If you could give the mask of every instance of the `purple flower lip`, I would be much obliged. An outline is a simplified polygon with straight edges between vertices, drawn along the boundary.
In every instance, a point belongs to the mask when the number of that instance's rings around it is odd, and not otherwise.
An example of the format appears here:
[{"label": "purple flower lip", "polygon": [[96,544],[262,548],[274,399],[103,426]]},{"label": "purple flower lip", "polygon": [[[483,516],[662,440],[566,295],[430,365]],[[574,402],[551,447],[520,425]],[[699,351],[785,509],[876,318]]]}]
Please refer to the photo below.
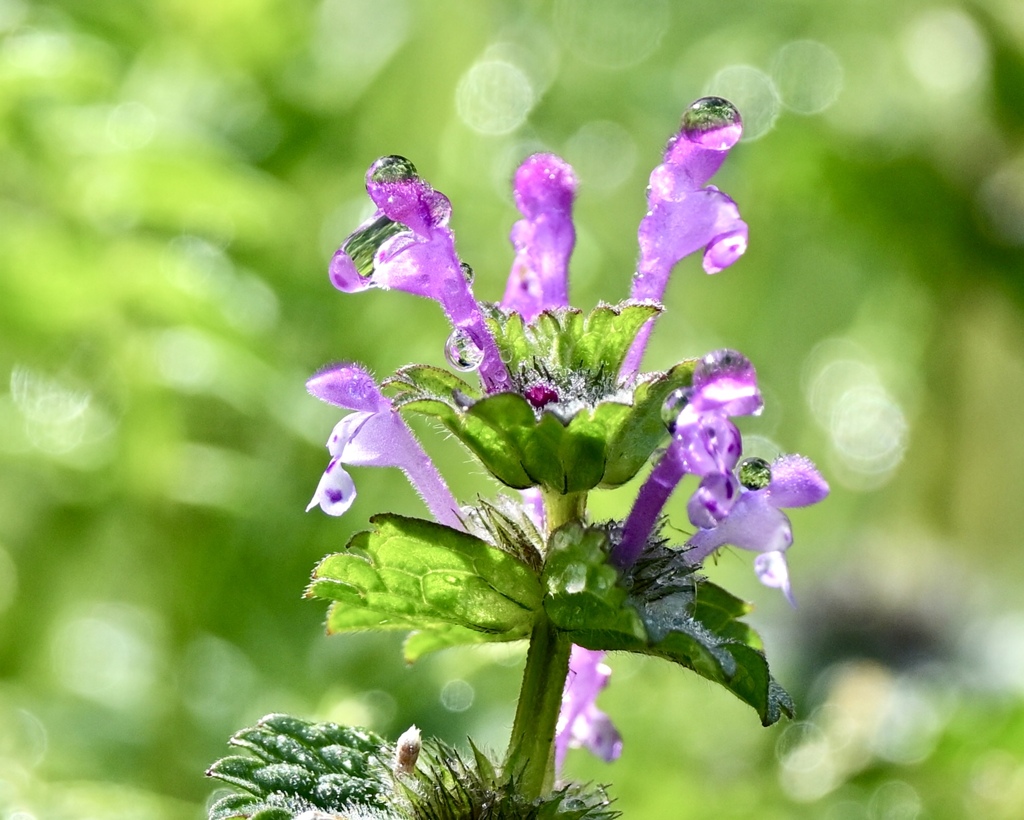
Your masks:
[{"label": "purple flower lip", "polygon": [[318,506],[329,515],[338,516],[344,514],[355,500],[356,490],[353,480],[341,465],[397,467],[403,471],[437,520],[457,529],[464,529],[459,512],[459,506],[438,472],[403,419],[380,390],[369,373],[358,365],[344,363],[320,371],[307,381],[307,388],[312,395],[351,412],[336,425],[327,443],[331,459],[306,510]]},{"label": "purple flower lip", "polygon": [[574,645],[571,650],[569,670],[565,685],[555,738],[556,760],[556,772],[560,771],[568,748],[584,746],[607,763],[617,759],[622,752],[622,739],[607,715],[596,706],[596,698],[609,681],[611,671],[603,661],[605,652],[587,649]]},{"label": "purple flower lip", "polygon": [[331,260],[329,273],[332,283],[343,292],[357,292],[372,287],[400,290],[436,301],[441,305],[456,332],[470,340],[479,351],[478,373],[489,394],[509,389],[510,379],[480,306],[473,294],[471,280],[455,250],[454,237],[448,225],[452,210],[449,200],[420,177],[412,163],[405,158],[393,155],[381,158],[372,164],[366,175],[367,193],[377,207],[376,212],[344,241]]},{"label": "purple flower lip", "polygon": [[794,601],[788,577],[785,554],[793,539],[790,521],[781,509],[806,506],[820,502],[828,495],[829,487],[811,460],[799,455],[785,455],[775,460],[770,466],[770,481],[760,489],[743,488],[726,515],[708,526],[703,526],[687,541],[688,555],[695,562],[701,561],[717,549],[729,545],[760,553],[755,560],[755,571],[760,581],[767,586],[781,589],[790,602]]},{"label": "purple flower lip", "polygon": [[578,182],[571,166],[559,157],[546,153],[529,156],[517,169],[514,182],[514,198],[523,218],[514,223],[510,236],[516,254],[501,307],[520,313],[526,322],[533,321],[542,311],[568,306],[568,263],[575,244],[575,231],[572,220],[572,210]]},{"label": "purple flower lip", "polygon": [[[708,183],[742,135],[742,120],[734,106],[723,98],[707,97],[694,102],[683,115],[680,132],[669,140],[662,163],[651,172],[648,193],[648,212],[641,222],[638,233],[640,256],[631,291],[631,298],[661,300],[672,268],[685,257],[703,248],[703,267],[708,274],[719,272],[733,263],[746,251],[748,229],[732,199]],[[621,375],[625,381],[635,378],[653,326],[653,318],[641,331],[622,366]]]}]

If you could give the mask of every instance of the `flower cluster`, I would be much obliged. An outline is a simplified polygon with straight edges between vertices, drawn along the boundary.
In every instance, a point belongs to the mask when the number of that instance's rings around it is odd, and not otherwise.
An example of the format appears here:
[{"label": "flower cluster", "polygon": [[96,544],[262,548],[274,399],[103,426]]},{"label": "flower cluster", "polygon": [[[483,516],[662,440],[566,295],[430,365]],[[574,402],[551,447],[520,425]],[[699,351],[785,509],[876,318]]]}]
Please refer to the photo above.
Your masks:
[{"label": "flower cluster", "polygon": [[[521,510],[547,535],[572,520],[586,527],[585,496],[589,489],[622,485],[650,459],[655,462],[626,519],[617,527],[596,571],[613,571],[621,581],[658,543],[664,505],[687,473],[700,479],[686,509],[695,533],[675,552],[685,573],[727,544],[754,552],[757,578],[792,599],[784,551],[792,544],[792,529],[782,509],[816,503],[827,495],[828,486],[808,458],[783,455],[772,464],[742,457],[742,437],[732,418],[761,412],[762,400],[752,363],[734,350],[719,350],[663,373],[639,372],[671,269],[685,256],[703,250],[703,269],[714,274],[734,263],[747,249],[747,227],[732,199],[708,183],[743,133],[738,111],[724,99],[704,98],[691,105],[649,179],[648,210],[639,227],[639,259],[628,301],[600,308],[585,320],[568,303],[568,267],[575,240],[572,212],[578,183],[571,166],[553,154],[531,155],[515,173],[514,197],[522,216],[510,232],[515,256],[502,302],[493,306],[474,297],[472,269],[459,258],[450,226],[451,202],[422,179],[408,160],[391,155],[376,161],[367,172],[366,188],[377,210],[342,244],[330,263],[330,282],[347,293],[373,288],[401,290],[437,301],[453,325],[445,353],[454,369],[479,374],[479,389],[439,369],[411,365],[380,385],[360,366],[348,362],[320,372],[307,383],[311,394],[349,411],[327,441],[331,459],[311,503],[334,516],[346,512],[356,493],[346,466],[391,466],[403,469],[438,523],[470,537],[470,509],[460,507],[403,419],[402,412],[427,412],[451,429],[501,483],[522,491]],[[570,746],[584,746],[609,761],[620,754],[622,739],[594,701],[609,679],[604,650],[625,647],[603,645],[583,627],[556,626],[581,645],[572,648],[554,740],[558,767]],[[516,556],[538,555],[536,571],[553,583],[545,568],[549,544],[512,548]],[[374,606],[370,614],[386,627],[417,625]],[[708,649],[727,675],[730,661],[722,646]],[[635,628],[639,642],[660,640],[656,628]],[[548,597],[575,594],[569,581]],[[523,636],[508,626],[507,639]]]}]

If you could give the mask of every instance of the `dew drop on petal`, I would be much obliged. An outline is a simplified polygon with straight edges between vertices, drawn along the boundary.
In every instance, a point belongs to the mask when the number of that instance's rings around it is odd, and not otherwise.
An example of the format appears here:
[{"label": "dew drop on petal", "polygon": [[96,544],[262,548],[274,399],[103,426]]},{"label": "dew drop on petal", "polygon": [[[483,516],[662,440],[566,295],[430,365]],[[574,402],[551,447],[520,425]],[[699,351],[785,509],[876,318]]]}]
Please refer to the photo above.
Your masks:
[{"label": "dew drop on petal", "polygon": [[462,371],[468,371],[478,369],[483,359],[483,351],[464,330],[456,328],[449,337],[445,346],[445,356],[451,366]]},{"label": "dew drop on petal", "polygon": [[745,380],[756,381],[756,376],[753,366],[747,357],[737,351],[727,348],[713,351],[705,355],[696,366],[693,375],[693,383],[695,387],[699,387],[713,379],[726,376]]},{"label": "dew drop on petal", "polygon": [[722,151],[732,148],[739,140],[742,135],[742,123],[740,113],[732,103],[721,97],[711,96],[700,98],[688,107],[682,116],[681,133],[688,140],[708,149]]},{"label": "dew drop on petal", "polygon": [[768,486],[772,477],[770,464],[762,458],[752,457],[746,459],[740,463],[738,473],[739,479],[742,485],[749,490],[760,490]]},{"label": "dew drop on petal", "polygon": [[378,184],[404,182],[418,178],[417,170],[411,161],[399,155],[390,155],[379,158],[371,165],[367,175],[368,181]]},{"label": "dew drop on petal", "polygon": [[678,417],[690,402],[693,392],[692,388],[685,387],[676,389],[669,394],[662,406],[661,417],[663,422],[670,432],[674,432]]}]

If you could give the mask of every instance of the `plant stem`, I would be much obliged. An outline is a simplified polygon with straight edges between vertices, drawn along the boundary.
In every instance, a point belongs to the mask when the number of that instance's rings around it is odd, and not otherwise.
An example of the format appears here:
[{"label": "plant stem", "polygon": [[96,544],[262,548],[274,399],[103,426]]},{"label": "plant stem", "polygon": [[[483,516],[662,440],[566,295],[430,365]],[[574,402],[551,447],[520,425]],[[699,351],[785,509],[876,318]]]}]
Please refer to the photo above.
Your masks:
[{"label": "plant stem", "polygon": [[[524,675],[506,762],[508,776],[516,779],[517,792],[529,800],[537,798],[554,784],[554,740],[572,643],[561,635],[541,611],[531,634]],[[544,491],[544,499],[548,534],[569,521],[583,519],[587,494],[577,493],[565,495]]]},{"label": "plant stem", "polygon": [[583,492],[566,494],[555,493],[547,490],[542,490],[546,514],[547,534],[549,535],[564,524],[574,520],[582,520],[585,513],[587,494]]},{"label": "plant stem", "polygon": [[517,778],[517,791],[528,800],[534,800],[554,783],[554,762],[553,749],[555,732],[569,660],[571,642],[559,634],[543,615],[535,626],[531,636],[521,692],[513,727],[506,768],[509,776]]}]

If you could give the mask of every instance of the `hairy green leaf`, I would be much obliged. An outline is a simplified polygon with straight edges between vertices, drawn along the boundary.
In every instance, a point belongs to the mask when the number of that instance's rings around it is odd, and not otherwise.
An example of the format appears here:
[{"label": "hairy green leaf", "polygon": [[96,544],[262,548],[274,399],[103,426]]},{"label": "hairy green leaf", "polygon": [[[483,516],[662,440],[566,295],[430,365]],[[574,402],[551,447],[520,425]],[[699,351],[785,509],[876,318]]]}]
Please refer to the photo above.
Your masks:
[{"label": "hairy green leaf", "polygon": [[620,650],[666,658],[720,684],[754,708],[766,726],[779,720],[783,714],[793,716],[793,704],[787,693],[772,679],[758,633],[739,619],[749,611],[749,605],[694,572],[695,567],[685,562],[685,553],[658,547],[654,566],[639,565],[624,582],[606,561],[611,539],[608,530],[573,523],[557,530],[550,538],[548,557],[543,578],[546,592],[544,608],[552,623],[578,645],[597,650]]},{"label": "hairy green leaf", "polygon": [[210,767],[207,774],[246,792],[221,798],[210,809],[210,820],[245,818],[252,820],[290,820],[312,809],[342,815],[359,807],[379,812],[378,817],[396,816],[385,813],[391,786],[390,773],[382,762],[388,760],[389,752],[381,738],[365,730],[343,727],[330,723],[313,724],[283,715],[269,715],[254,726],[238,732],[228,743],[250,754],[226,756]]},{"label": "hairy green leaf", "polygon": [[317,568],[306,595],[333,600],[328,620],[329,631],[347,631],[363,629],[406,629],[427,632],[438,629],[451,637],[451,626],[483,634],[483,640],[512,640],[528,635],[541,602],[541,587],[534,571],[524,562],[475,536],[433,522],[387,514],[371,518],[375,529],[354,535],[346,552],[327,556]]}]

